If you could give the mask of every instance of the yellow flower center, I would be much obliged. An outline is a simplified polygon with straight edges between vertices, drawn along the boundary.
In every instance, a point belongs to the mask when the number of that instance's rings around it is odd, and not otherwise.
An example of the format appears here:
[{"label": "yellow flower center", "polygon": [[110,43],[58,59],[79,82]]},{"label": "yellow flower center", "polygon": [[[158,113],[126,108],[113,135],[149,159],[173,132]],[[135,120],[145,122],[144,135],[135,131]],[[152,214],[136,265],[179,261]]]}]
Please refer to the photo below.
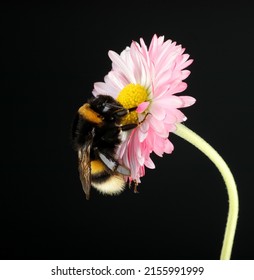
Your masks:
[{"label": "yellow flower center", "polygon": [[[120,92],[116,100],[120,103],[121,103],[124,108],[129,109],[136,107],[143,102],[148,101],[148,93],[147,89],[139,84],[129,84],[123,88]],[[139,122],[138,118],[138,114],[136,111],[132,111],[127,115],[123,118],[122,124],[138,123]]]}]

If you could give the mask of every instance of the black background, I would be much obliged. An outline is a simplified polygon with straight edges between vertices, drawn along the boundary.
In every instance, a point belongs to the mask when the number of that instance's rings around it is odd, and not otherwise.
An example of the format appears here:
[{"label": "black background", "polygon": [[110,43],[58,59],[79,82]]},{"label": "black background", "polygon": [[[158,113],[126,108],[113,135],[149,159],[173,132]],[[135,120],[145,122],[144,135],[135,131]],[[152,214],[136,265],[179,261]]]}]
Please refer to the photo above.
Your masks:
[{"label": "black background", "polygon": [[128,189],[118,197],[105,197],[93,190],[90,202],[86,201],[78,176],[76,155],[70,145],[70,129],[72,120],[78,107],[90,97],[94,82],[102,80],[112,66],[106,52],[110,49],[120,52],[133,41],[143,37],[148,45],[153,34],[164,35],[182,45],[195,61],[189,68],[192,73],[187,79],[188,89],[182,94],[194,96],[197,100],[195,105],[182,111],[189,117],[185,124],[203,137],[218,151],[229,165],[238,185],[240,201],[240,213],[232,259],[253,259],[254,254],[253,199],[253,78],[254,74],[253,13],[251,6],[231,7],[215,7],[203,5],[167,5],[148,1],[139,8],[127,2],[117,6],[96,3],[93,7],[80,4],[57,7],[36,7],[29,4],[4,6],[1,12],[1,58],[3,62],[0,79],[1,83],[2,140],[1,187],[1,225],[0,258],[5,259],[219,259],[227,214],[227,195],[224,183],[218,171],[208,159],[191,145],[172,134],[170,138],[176,148],[173,154],[162,157],[153,156],[157,169],[147,171],[137,194]]}]

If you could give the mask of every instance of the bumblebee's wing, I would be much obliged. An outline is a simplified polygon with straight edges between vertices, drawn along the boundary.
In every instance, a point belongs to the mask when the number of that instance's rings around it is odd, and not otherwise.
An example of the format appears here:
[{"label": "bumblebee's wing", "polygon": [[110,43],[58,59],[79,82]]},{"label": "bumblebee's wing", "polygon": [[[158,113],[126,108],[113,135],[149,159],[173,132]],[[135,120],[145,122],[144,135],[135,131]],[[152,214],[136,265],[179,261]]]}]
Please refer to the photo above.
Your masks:
[{"label": "bumblebee's wing", "polygon": [[95,151],[100,160],[103,162],[109,173],[112,173],[116,172],[121,174],[125,176],[130,176],[130,170],[126,167],[122,165],[121,165],[111,156],[105,153],[98,151],[98,149],[95,149]]},{"label": "bumblebee's wing", "polygon": [[91,169],[90,156],[90,152],[93,140],[93,133],[92,133],[88,135],[87,138],[86,142],[84,146],[78,150],[79,164],[79,170],[80,180],[82,184],[82,186],[86,196],[86,198],[88,201],[90,197],[91,181]]}]

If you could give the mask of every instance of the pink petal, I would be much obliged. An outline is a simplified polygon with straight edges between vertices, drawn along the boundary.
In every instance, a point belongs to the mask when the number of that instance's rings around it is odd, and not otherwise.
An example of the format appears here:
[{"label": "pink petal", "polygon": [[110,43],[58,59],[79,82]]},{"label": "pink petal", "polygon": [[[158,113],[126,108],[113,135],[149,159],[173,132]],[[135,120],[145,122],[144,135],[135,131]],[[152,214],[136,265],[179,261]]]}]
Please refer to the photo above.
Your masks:
[{"label": "pink petal", "polygon": [[188,60],[181,65],[181,69],[187,68],[190,64],[192,64],[194,60],[192,59],[190,59]]},{"label": "pink petal", "polygon": [[157,104],[163,108],[179,108],[183,106],[183,100],[178,96],[171,95],[167,94],[165,94],[165,95],[158,99],[154,101]]},{"label": "pink petal", "polygon": [[168,136],[168,132],[165,129],[165,127],[164,122],[160,121],[155,118],[151,118],[150,121],[150,123],[153,128],[154,132],[158,132],[156,133],[163,137],[167,137]]},{"label": "pink petal", "polygon": [[181,107],[187,107],[193,105],[196,101],[196,99],[190,96],[179,96],[179,97],[182,101],[183,102],[183,106]]},{"label": "pink petal", "polygon": [[155,164],[154,163],[151,159],[150,156],[147,160],[146,158],[145,165],[146,167],[152,169],[156,168],[155,167]]},{"label": "pink petal", "polygon": [[94,96],[96,96],[100,94],[109,95],[110,95],[115,98],[116,98],[118,94],[118,90],[114,87],[107,83],[99,82],[95,83],[94,84],[94,88],[92,92]]},{"label": "pink petal", "polygon": [[118,72],[110,71],[108,74],[108,78],[109,78],[114,87],[120,91],[126,84],[124,78],[123,80],[121,76],[120,76]]},{"label": "pink petal", "polygon": [[136,81],[134,75],[126,65],[126,64],[123,60],[118,54],[113,51],[109,51],[108,54],[113,63],[114,63],[121,69],[124,74],[128,79],[131,83],[135,83]]},{"label": "pink petal", "polygon": [[162,157],[162,156],[164,152],[164,144],[163,146],[164,139],[160,138],[157,137],[156,142],[155,146],[154,144],[154,149],[153,149],[156,154],[161,157]]},{"label": "pink petal", "polygon": [[146,120],[141,124],[139,128],[140,128],[140,130],[144,133],[148,132],[149,126],[149,120],[151,117],[150,113],[146,118]]},{"label": "pink petal", "polygon": [[165,143],[164,150],[165,153],[170,154],[173,152],[174,148],[173,144],[168,140],[170,139],[165,139]]},{"label": "pink petal", "polygon": [[150,103],[151,102],[141,102],[143,103],[139,104],[136,110],[137,113],[142,113],[146,110]]},{"label": "pink petal", "polygon": [[168,113],[164,120],[165,122],[165,123],[169,124],[173,124],[176,123],[177,119],[173,111],[169,113]]},{"label": "pink petal", "polygon": [[168,89],[166,93],[172,95],[176,93],[180,92],[186,89],[187,88],[187,84],[185,83],[180,79],[176,79],[171,81],[170,82]]},{"label": "pink petal", "polygon": [[172,108],[171,112],[170,112],[171,114],[171,118],[173,115],[176,119],[175,122],[182,122],[187,120],[186,116],[179,110],[177,109]]},{"label": "pink petal", "polygon": [[158,120],[162,120],[164,119],[166,114],[164,109],[159,106],[158,104],[154,103],[153,105],[152,103],[152,107],[151,105],[150,111],[154,117]]},{"label": "pink petal", "polygon": [[153,37],[149,47],[149,55],[151,59],[152,61],[154,57],[157,50],[157,46],[158,40],[156,33]]},{"label": "pink petal", "polygon": [[187,78],[190,74],[191,72],[188,70],[182,70],[181,80],[182,79],[183,80]]},{"label": "pink petal", "polygon": [[141,143],[146,139],[148,132],[144,132],[140,129],[138,129],[138,136],[140,143]]}]

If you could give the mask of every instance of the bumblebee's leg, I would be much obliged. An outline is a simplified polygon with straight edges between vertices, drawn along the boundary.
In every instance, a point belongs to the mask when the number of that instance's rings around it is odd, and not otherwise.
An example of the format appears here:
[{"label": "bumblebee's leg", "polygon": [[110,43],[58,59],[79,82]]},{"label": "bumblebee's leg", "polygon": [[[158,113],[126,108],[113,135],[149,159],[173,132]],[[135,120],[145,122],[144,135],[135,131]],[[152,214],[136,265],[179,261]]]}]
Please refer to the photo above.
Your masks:
[{"label": "bumblebee's leg", "polygon": [[127,131],[135,128],[139,125],[138,124],[132,123],[130,124],[128,124],[120,126],[119,127],[121,131]]},{"label": "bumblebee's leg", "polygon": [[143,120],[138,123],[132,123],[120,126],[119,126],[121,131],[127,131],[135,128],[144,122],[149,114],[150,113],[146,114]]},{"label": "bumblebee's leg", "polygon": [[134,193],[139,193],[138,188],[137,190],[138,184],[136,180],[134,180],[133,183],[133,187]]},{"label": "bumblebee's leg", "polygon": [[122,117],[133,111],[134,111],[138,108],[137,107],[133,107],[129,109],[122,108],[117,110],[112,114],[117,117]]},{"label": "bumblebee's leg", "polygon": [[130,189],[133,188],[134,193],[139,193],[138,188],[137,190],[138,184],[139,183],[135,180],[130,181],[128,177],[128,182],[127,182]]},{"label": "bumblebee's leg", "polygon": [[147,117],[150,113],[147,113],[142,121],[139,122],[138,125],[142,124],[146,119]]}]

